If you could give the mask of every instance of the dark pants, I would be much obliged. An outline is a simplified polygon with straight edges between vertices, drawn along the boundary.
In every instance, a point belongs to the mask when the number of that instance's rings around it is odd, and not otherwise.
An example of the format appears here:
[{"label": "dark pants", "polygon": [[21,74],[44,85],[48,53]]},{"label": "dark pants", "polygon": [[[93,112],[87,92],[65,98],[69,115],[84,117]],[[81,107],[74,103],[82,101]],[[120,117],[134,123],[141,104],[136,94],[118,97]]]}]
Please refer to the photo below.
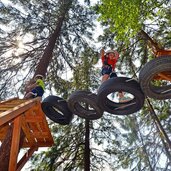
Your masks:
[{"label": "dark pants", "polygon": [[44,93],[44,91],[42,87],[38,86],[35,88],[30,92],[34,93],[33,97],[38,97],[38,96],[42,97]]},{"label": "dark pants", "polygon": [[114,72],[112,72],[112,67],[109,65],[104,65],[102,68],[101,74],[103,75],[108,74],[106,75],[110,75],[110,78],[117,77],[117,74]]}]

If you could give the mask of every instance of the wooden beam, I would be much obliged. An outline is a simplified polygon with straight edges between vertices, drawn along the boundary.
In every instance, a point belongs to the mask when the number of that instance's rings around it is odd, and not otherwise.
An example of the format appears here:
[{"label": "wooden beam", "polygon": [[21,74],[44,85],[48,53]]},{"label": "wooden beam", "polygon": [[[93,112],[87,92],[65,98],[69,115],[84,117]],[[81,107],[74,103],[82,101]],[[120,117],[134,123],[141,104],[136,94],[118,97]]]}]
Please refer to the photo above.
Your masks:
[{"label": "wooden beam", "polygon": [[22,169],[26,162],[27,162],[34,152],[38,150],[38,148],[36,147],[31,147],[24,155],[17,164],[17,168],[16,171],[20,171]]},{"label": "wooden beam", "polygon": [[[49,138],[45,141],[44,142],[41,138],[42,141],[38,140],[37,144],[35,145],[38,147],[52,147],[54,144],[54,142],[50,141]],[[26,148],[30,148],[30,144],[29,144],[25,142],[24,141],[23,147]]]},{"label": "wooden beam", "polygon": [[160,76],[162,80],[166,80],[171,81],[171,77],[165,74],[161,73],[157,74]]},{"label": "wooden beam", "polygon": [[12,138],[11,149],[10,154],[9,167],[9,171],[16,171],[17,163],[18,154],[19,150],[20,137],[21,127],[21,118],[20,116],[18,117],[14,120],[14,125]]},{"label": "wooden beam", "polygon": [[152,50],[153,54],[157,57],[162,56],[171,55],[171,49],[164,49],[164,47],[162,47],[156,42],[143,30],[141,30],[139,34],[141,35],[143,39],[147,40],[149,46]]},{"label": "wooden beam", "polygon": [[140,34],[144,39],[148,41],[149,46],[151,47],[153,52],[155,53],[160,50],[165,49],[162,47],[160,47],[158,43],[153,40],[143,29],[142,31],[141,29]]}]

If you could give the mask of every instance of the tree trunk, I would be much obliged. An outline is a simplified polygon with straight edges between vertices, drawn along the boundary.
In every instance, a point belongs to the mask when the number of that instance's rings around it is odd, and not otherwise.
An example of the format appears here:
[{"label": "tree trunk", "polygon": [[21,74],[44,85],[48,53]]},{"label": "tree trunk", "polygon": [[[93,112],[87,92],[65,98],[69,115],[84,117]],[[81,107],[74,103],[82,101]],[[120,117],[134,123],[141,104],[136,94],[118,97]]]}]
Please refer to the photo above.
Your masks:
[{"label": "tree trunk", "polygon": [[[47,71],[48,66],[52,58],[52,55],[55,44],[58,37],[59,37],[62,26],[64,20],[66,15],[70,8],[71,3],[72,5],[72,0],[63,0],[61,3],[60,11],[61,9],[61,11],[59,15],[54,33],[50,36],[48,45],[47,46],[44,51],[43,55],[40,60],[39,62],[36,70],[34,76],[38,74],[45,76]],[[0,151],[0,169],[4,168],[3,169],[3,171],[8,171],[9,160],[10,154],[11,143],[12,137],[12,129],[11,127],[8,131],[6,136],[1,146]]]},{"label": "tree trunk", "polygon": [[[13,126],[14,125],[10,125],[8,130],[6,136],[3,141],[0,148],[0,171],[8,171],[9,164],[10,154],[12,140]],[[24,136],[25,138],[24,132],[22,130],[21,128],[20,139],[19,149],[21,148],[24,141]],[[18,152],[19,154],[19,151]]]},{"label": "tree trunk", "polygon": [[52,58],[52,55],[55,44],[58,37],[59,37],[63,22],[64,22],[65,17],[69,10],[72,3],[72,0],[64,0],[60,3],[62,3],[60,8],[61,10],[61,11],[58,18],[56,26],[56,28],[53,34],[52,33],[49,39],[49,42],[47,46],[44,51],[43,55],[40,60],[38,64],[37,68],[35,72],[35,75],[40,74],[44,76],[46,75],[47,69]]},{"label": "tree trunk", "polygon": [[90,129],[89,125],[90,121],[86,119],[85,122],[85,131],[86,129],[85,136],[85,143],[84,158],[84,171],[90,171],[90,145],[89,141],[90,137]]}]

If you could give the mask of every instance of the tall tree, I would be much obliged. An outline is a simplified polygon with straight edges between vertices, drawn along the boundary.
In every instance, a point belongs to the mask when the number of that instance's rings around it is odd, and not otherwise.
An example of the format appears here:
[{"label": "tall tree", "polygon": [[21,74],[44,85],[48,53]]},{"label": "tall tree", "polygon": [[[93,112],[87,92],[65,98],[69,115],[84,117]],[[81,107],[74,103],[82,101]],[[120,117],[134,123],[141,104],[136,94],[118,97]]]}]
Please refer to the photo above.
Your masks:
[{"label": "tall tree", "polygon": [[[11,4],[5,5],[1,2],[2,9],[1,13],[4,19],[2,21],[4,27],[2,27],[4,34],[1,34],[1,72],[0,76],[2,81],[1,80],[0,90],[1,98],[19,95],[23,92],[23,85],[28,79],[32,78],[37,68],[37,65],[49,40],[50,35],[54,33],[56,26],[58,17],[60,17],[60,12],[59,8],[62,1],[54,1],[56,2],[48,1],[35,1],[26,3],[20,0],[16,1],[17,7]],[[59,75],[63,75],[63,73],[74,65],[74,60],[81,52],[83,48],[83,44],[86,44],[88,39],[90,40],[91,33],[87,29],[94,26],[88,21],[93,20],[90,9],[89,11],[78,3],[77,0],[75,0],[69,11],[69,12],[64,21],[60,33],[61,33],[57,39],[53,53],[53,57],[49,54],[52,58],[50,65],[47,71],[47,76],[51,76],[51,79],[47,78],[49,83],[53,84],[53,80],[57,80],[58,83],[60,79]],[[4,29],[6,23],[12,28],[7,31]],[[81,15],[77,15],[79,11],[83,11]],[[89,15],[89,19],[85,19],[85,15]],[[82,35],[86,35],[86,40]],[[11,84],[16,86],[10,87]],[[20,9],[16,8],[20,5]],[[15,24],[13,21],[16,20]],[[58,89],[60,88],[57,84]],[[80,23],[84,22],[84,24]]]},{"label": "tall tree", "polygon": [[[57,21],[56,28],[54,32],[51,36],[49,40],[49,42],[45,50],[44,51],[43,55],[41,59],[38,64],[37,68],[34,75],[41,74],[45,76],[46,74],[47,69],[49,64],[52,57],[52,54],[56,41],[60,34],[61,26],[62,28],[62,23],[64,22],[65,16],[70,8],[70,6],[72,3],[72,1],[70,1],[64,0],[61,4],[59,16]],[[5,138],[2,143],[1,148],[5,149],[9,149],[5,152],[8,154],[1,153],[0,155],[0,159],[2,159],[0,162],[0,163],[4,165],[0,168],[4,168],[4,170],[8,170],[8,166],[10,155],[10,154],[11,140],[12,140],[11,138],[9,142],[8,138]],[[8,132],[6,136],[7,137],[9,137],[10,134],[12,139],[12,131],[12,129],[9,129],[10,133]],[[24,140],[24,136],[22,136],[22,141]],[[20,147],[21,149],[21,144]],[[6,167],[3,167],[4,166]]]}]

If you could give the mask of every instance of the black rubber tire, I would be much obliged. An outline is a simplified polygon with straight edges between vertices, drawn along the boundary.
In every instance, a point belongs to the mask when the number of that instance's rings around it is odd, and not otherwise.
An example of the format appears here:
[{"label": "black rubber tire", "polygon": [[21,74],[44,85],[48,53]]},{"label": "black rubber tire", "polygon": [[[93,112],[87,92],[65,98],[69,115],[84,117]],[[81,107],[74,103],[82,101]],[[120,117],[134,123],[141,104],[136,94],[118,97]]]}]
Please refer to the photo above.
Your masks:
[{"label": "black rubber tire", "polygon": [[56,123],[63,125],[68,125],[71,121],[73,117],[73,113],[69,110],[67,103],[64,99],[60,98],[61,97],[51,95],[51,96],[46,97],[43,101],[41,105],[43,111],[47,117]]},{"label": "black rubber tire", "polygon": [[[88,91],[87,91],[78,90],[71,94],[71,95],[68,100],[68,105],[71,111],[75,114],[82,118],[86,119],[93,120],[101,118],[103,114],[103,110],[98,106],[96,100],[97,102],[97,95],[92,93]],[[87,105],[84,106],[79,103],[83,103]],[[88,106],[91,106],[92,109],[89,109]]]},{"label": "black rubber tire", "polygon": [[[143,107],[145,98],[143,92],[142,92],[139,84],[137,81],[130,78],[124,77],[115,77],[117,78],[112,78],[104,82],[100,87],[98,91],[97,98],[97,102],[99,106],[106,111],[112,114],[119,115],[126,115],[131,114],[138,111]],[[117,103],[110,100],[107,96],[112,93],[119,92],[121,92],[120,91],[129,93],[133,95],[135,97],[127,102]]]},{"label": "black rubber tire", "polygon": [[160,87],[152,85],[151,82],[153,79],[154,81],[154,76],[158,74],[158,73],[165,72],[171,72],[171,56],[161,56],[152,60],[146,64],[140,72],[139,77],[140,85],[145,95],[152,98],[161,100],[166,99],[170,99],[171,97],[171,91],[167,91],[167,90],[171,90],[171,84],[169,85],[164,86]]}]

